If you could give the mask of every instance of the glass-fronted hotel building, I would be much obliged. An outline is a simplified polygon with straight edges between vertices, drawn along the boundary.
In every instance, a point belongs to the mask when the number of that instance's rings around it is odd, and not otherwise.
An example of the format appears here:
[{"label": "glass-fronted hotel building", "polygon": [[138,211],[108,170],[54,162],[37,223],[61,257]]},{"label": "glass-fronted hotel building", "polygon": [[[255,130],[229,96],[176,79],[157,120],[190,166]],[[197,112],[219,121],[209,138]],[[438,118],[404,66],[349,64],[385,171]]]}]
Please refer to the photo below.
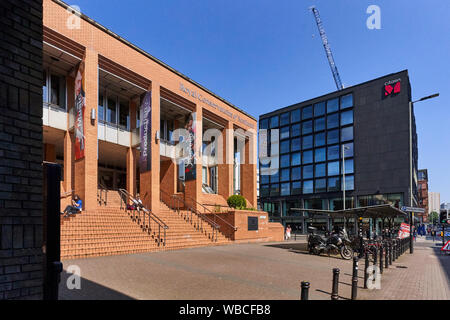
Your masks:
[{"label": "glass-fronted hotel building", "polygon": [[[259,185],[260,189],[259,202],[262,209],[269,212],[271,219],[304,231],[309,223],[317,225],[325,225],[329,222],[327,218],[313,218],[307,214],[290,209],[295,208],[338,210],[343,208],[343,192],[345,187],[345,208],[350,208],[387,203],[399,206],[410,203],[409,138],[409,117],[410,85],[407,71],[402,71],[268,113],[260,116],[259,123]],[[414,116],[412,118],[413,193],[417,203],[417,141]]]}]

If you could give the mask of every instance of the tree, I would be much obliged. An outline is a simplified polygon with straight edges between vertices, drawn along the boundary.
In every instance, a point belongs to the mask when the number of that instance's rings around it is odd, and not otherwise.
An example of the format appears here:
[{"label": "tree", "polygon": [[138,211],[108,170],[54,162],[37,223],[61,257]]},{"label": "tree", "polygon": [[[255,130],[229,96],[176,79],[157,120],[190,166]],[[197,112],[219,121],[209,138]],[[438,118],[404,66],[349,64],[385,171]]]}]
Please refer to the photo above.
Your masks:
[{"label": "tree", "polygon": [[432,223],[434,224],[434,223],[438,222],[439,218],[439,214],[435,211],[431,212],[428,216],[428,220]]}]

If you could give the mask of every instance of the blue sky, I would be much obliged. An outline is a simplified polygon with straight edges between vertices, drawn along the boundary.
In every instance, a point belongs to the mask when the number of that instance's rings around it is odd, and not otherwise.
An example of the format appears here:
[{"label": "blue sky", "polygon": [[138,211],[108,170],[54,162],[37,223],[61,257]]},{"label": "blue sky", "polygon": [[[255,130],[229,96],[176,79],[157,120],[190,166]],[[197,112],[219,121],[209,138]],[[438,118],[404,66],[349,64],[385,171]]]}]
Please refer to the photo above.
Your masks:
[{"label": "blue sky", "polygon": [[[419,147],[419,167],[428,169],[431,191],[441,193],[441,202],[450,202],[450,82],[450,0],[399,0],[395,1],[375,0],[277,0],[194,0],[122,1],[78,0],[72,5],[78,5],[82,12],[174,68],[256,117],[273,110],[336,90],[312,13],[307,8],[315,4],[319,9],[344,86],[349,86],[408,68],[412,87],[413,100],[439,91],[441,97],[415,105]],[[381,30],[369,30],[366,26],[366,21],[369,16],[366,12],[369,5],[378,5],[381,10]]]}]

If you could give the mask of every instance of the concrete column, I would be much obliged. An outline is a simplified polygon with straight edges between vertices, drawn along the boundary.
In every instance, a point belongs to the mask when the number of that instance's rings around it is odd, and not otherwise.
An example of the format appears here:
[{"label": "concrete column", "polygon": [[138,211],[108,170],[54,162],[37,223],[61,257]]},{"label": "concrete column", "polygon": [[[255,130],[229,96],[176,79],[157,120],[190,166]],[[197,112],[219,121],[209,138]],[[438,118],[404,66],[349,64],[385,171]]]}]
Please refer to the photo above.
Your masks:
[{"label": "concrete column", "polygon": [[[196,202],[202,203],[202,158],[201,154],[202,142],[202,131],[203,133],[202,124],[202,110],[201,106],[197,105],[194,120],[196,124],[195,135],[195,158],[196,176],[195,180],[186,181],[185,186],[185,199],[186,203],[191,204],[194,208],[198,208]],[[195,201],[191,200],[194,199]]]},{"label": "concrete column", "polygon": [[218,148],[222,151],[222,163],[218,165],[218,194],[222,195],[226,200],[232,195],[233,185],[233,159],[234,147],[233,124],[229,121],[227,125],[222,132],[222,138],[219,142]]},{"label": "concrete column", "polygon": [[44,146],[44,161],[51,162],[56,162],[56,154],[55,145],[53,144],[49,144],[45,143]]},{"label": "concrete column", "polygon": [[64,170],[63,174],[64,178],[64,185],[66,192],[73,190],[72,177],[73,156],[72,139],[71,135],[69,131],[66,131],[64,135]]},{"label": "concrete column", "polygon": [[125,182],[127,182],[126,186],[127,190],[131,195],[136,196],[136,175],[137,159],[136,155],[137,151],[135,148],[128,148],[127,151],[127,163],[126,161],[127,169],[127,178],[126,176],[127,181]]},{"label": "concrete column", "polygon": [[84,210],[91,210],[97,208],[97,191],[98,183],[97,179],[98,171],[98,143],[97,120],[91,123],[90,116],[92,108],[97,112],[98,98],[98,56],[96,52],[91,49],[87,48],[84,63],[84,88],[86,95],[86,102],[84,118],[85,152],[84,158],[75,161],[74,173],[75,191],[83,201]]},{"label": "concrete column", "polygon": [[151,170],[140,174],[140,197],[143,202],[143,204],[155,214],[159,214],[160,204],[159,206],[160,196],[160,141],[155,142],[156,131],[160,131],[160,86],[158,83],[152,82],[152,97],[151,120],[151,133],[149,142],[151,146]]}]

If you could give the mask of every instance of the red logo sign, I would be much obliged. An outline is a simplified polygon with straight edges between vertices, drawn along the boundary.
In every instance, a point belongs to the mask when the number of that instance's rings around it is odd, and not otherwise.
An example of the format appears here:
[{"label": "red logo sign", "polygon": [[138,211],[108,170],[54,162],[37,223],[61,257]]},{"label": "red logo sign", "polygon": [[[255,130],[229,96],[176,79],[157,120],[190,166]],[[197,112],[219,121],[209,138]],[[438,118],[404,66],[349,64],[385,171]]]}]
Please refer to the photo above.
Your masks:
[{"label": "red logo sign", "polygon": [[401,92],[401,83],[400,81],[394,84],[385,84],[384,91],[384,96],[386,97],[393,94],[397,94]]}]

